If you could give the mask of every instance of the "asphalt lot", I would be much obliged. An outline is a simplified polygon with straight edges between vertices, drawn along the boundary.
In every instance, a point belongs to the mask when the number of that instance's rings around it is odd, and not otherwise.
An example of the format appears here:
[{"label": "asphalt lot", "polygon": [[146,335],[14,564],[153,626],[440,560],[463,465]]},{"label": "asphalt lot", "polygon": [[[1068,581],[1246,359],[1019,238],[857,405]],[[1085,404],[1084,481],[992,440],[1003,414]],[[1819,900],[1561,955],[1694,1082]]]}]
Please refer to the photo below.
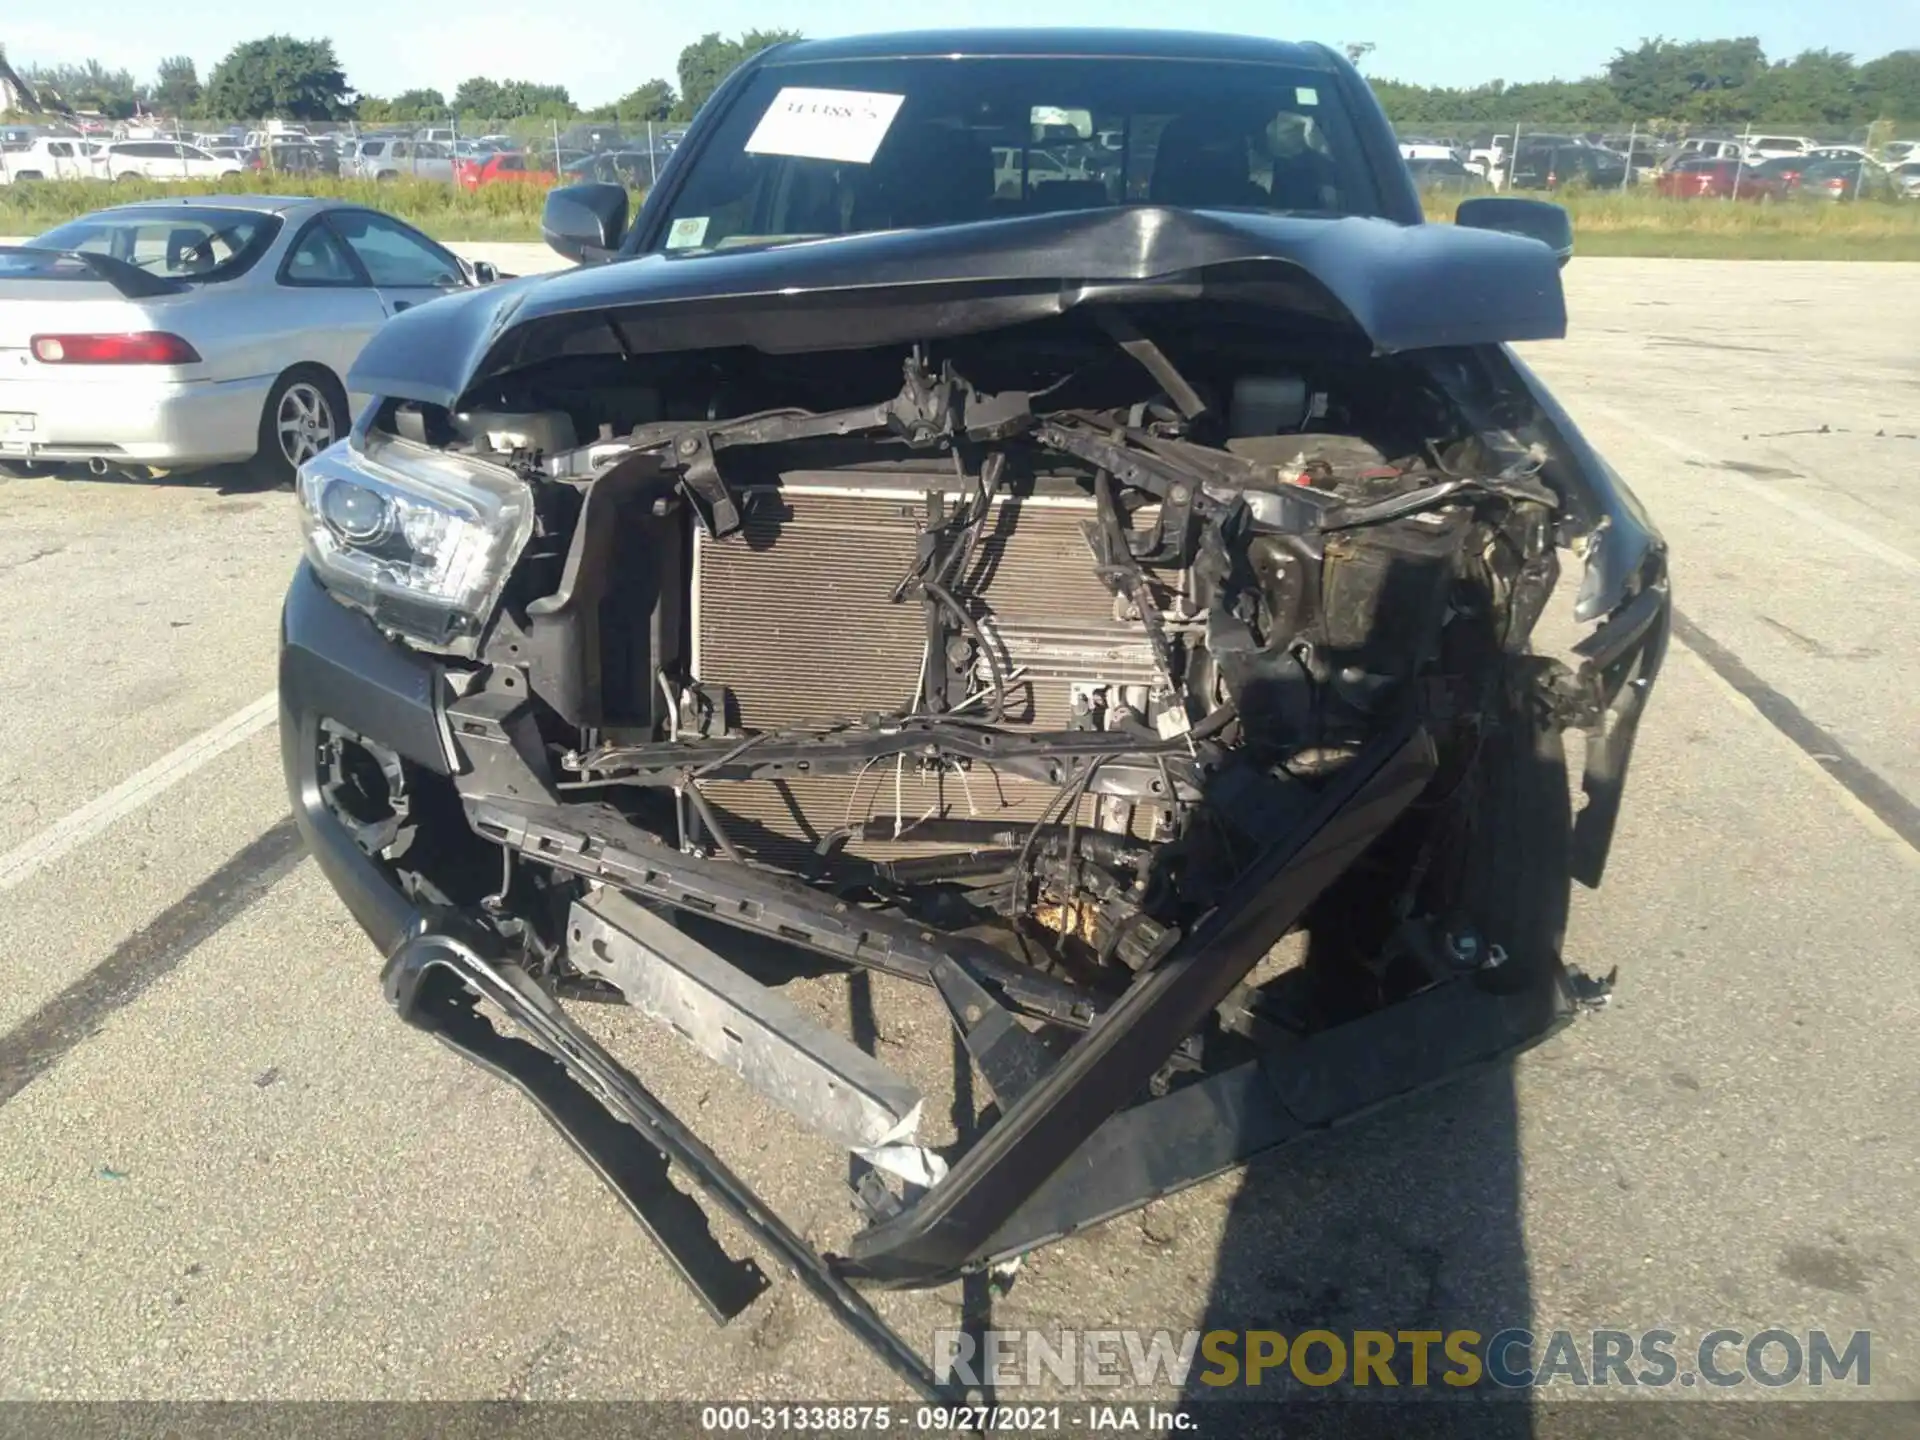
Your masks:
[{"label": "asphalt lot", "polygon": [[[1687,621],[1646,720],[1607,885],[1577,894],[1569,960],[1620,980],[1614,1003],[1518,1062],[1179,1196],[1036,1257],[991,1312],[996,1326],[1361,1328],[1871,1329],[1874,1396],[1920,1398],[1920,849],[1920,267],[1579,260],[1567,271],[1574,334],[1528,356],[1654,513],[1673,544],[1677,599]],[[391,1019],[375,987],[376,957],[288,835],[271,715],[276,608],[297,548],[290,497],[226,474],[163,482],[0,480],[0,648],[14,668],[0,745],[0,1398],[876,1397],[898,1386],[789,1282],[718,1332],[620,1211],[522,1101]],[[839,1164],[631,1016],[590,1017],[741,1171],[817,1239],[847,1233]],[[950,1062],[921,995],[876,986],[882,1057],[940,1093]],[[921,1345],[964,1308],[959,1292],[880,1297],[883,1312]],[[796,986],[822,1014],[845,1011],[845,981]],[[469,247],[524,271],[539,250]]]}]

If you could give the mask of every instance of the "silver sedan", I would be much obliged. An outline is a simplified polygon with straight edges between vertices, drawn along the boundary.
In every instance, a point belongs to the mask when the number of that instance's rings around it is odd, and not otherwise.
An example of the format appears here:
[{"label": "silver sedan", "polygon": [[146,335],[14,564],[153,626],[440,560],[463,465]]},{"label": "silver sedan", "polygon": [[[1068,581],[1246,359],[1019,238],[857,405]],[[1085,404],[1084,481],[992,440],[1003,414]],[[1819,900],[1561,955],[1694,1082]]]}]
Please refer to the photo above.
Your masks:
[{"label": "silver sedan", "polygon": [[324,200],[259,196],[209,196],[116,206],[67,223],[19,247],[0,247],[0,469],[20,473],[82,462],[94,469],[148,473],[253,459],[274,478],[289,479],[297,465],[348,432],[354,407],[341,382],[363,345],[392,314],[449,292],[492,281],[492,267],[470,264],[396,218],[367,208]]}]

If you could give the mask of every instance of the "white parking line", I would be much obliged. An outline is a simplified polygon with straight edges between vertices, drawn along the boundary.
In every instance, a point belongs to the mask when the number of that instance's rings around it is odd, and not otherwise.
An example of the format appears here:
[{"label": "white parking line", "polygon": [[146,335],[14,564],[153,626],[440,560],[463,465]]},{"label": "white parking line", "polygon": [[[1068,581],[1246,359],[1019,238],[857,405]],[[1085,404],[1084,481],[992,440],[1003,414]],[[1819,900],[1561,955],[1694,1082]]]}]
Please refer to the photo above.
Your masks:
[{"label": "white parking line", "polygon": [[0,857],[0,893],[11,890],[216,758],[277,721],[277,693],[271,691]]},{"label": "white parking line", "polygon": [[[1714,483],[1732,485],[1842,542],[1908,573],[1920,574],[1920,559],[1828,514],[1819,507],[1797,499],[1778,488],[1760,483],[1730,471],[1717,476]],[[1647,428],[1643,421],[1623,413],[1606,404],[1582,396],[1579,408],[1597,413],[1639,437],[1649,440],[1688,461],[1721,470],[1720,461],[1705,451]]]}]

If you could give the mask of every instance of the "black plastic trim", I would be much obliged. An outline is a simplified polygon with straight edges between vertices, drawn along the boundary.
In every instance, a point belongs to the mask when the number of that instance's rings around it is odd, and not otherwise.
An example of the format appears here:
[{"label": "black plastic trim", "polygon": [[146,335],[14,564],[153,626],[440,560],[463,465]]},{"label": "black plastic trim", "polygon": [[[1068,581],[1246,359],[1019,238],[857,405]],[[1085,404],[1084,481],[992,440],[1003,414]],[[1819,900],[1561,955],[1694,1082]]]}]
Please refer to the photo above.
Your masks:
[{"label": "black plastic trim", "polygon": [[349,831],[326,808],[319,785],[320,723],[324,717],[372,739],[426,769],[445,775],[449,768],[436,701],[443,684],[438,667],[385,639],[366,618],[333,602],[304,562],[297,570],[283,606],[279,671],[282,765],[295,820],[321,870],[383,955],[390,955],[422,928],[422,916],[386,872],[356,845]]}]

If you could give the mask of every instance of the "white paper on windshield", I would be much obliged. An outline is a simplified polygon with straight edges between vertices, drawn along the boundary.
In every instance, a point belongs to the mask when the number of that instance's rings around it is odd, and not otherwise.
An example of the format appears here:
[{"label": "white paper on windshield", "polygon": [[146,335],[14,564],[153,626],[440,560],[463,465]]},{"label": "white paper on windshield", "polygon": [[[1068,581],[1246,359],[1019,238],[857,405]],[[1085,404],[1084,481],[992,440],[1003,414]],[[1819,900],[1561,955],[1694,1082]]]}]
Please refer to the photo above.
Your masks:
[{"label": "white paper on windshield", "polygon": [[709,224],[709,216],[676,218],[670,227],[665,247],[671,250],[701,246]]},{"label": "white paper on windshield", "polygon": [[1317,89],[1310,87],[1296,87],[1296,103],[1303,106],[1316,106],[1318,102]]},{"label": "white paper on windshield", "polygon": [[830,160],[864,165],[871,162],[904,100],[903,95],[787,86],[780,90],[744,146],[746,152]]}]

